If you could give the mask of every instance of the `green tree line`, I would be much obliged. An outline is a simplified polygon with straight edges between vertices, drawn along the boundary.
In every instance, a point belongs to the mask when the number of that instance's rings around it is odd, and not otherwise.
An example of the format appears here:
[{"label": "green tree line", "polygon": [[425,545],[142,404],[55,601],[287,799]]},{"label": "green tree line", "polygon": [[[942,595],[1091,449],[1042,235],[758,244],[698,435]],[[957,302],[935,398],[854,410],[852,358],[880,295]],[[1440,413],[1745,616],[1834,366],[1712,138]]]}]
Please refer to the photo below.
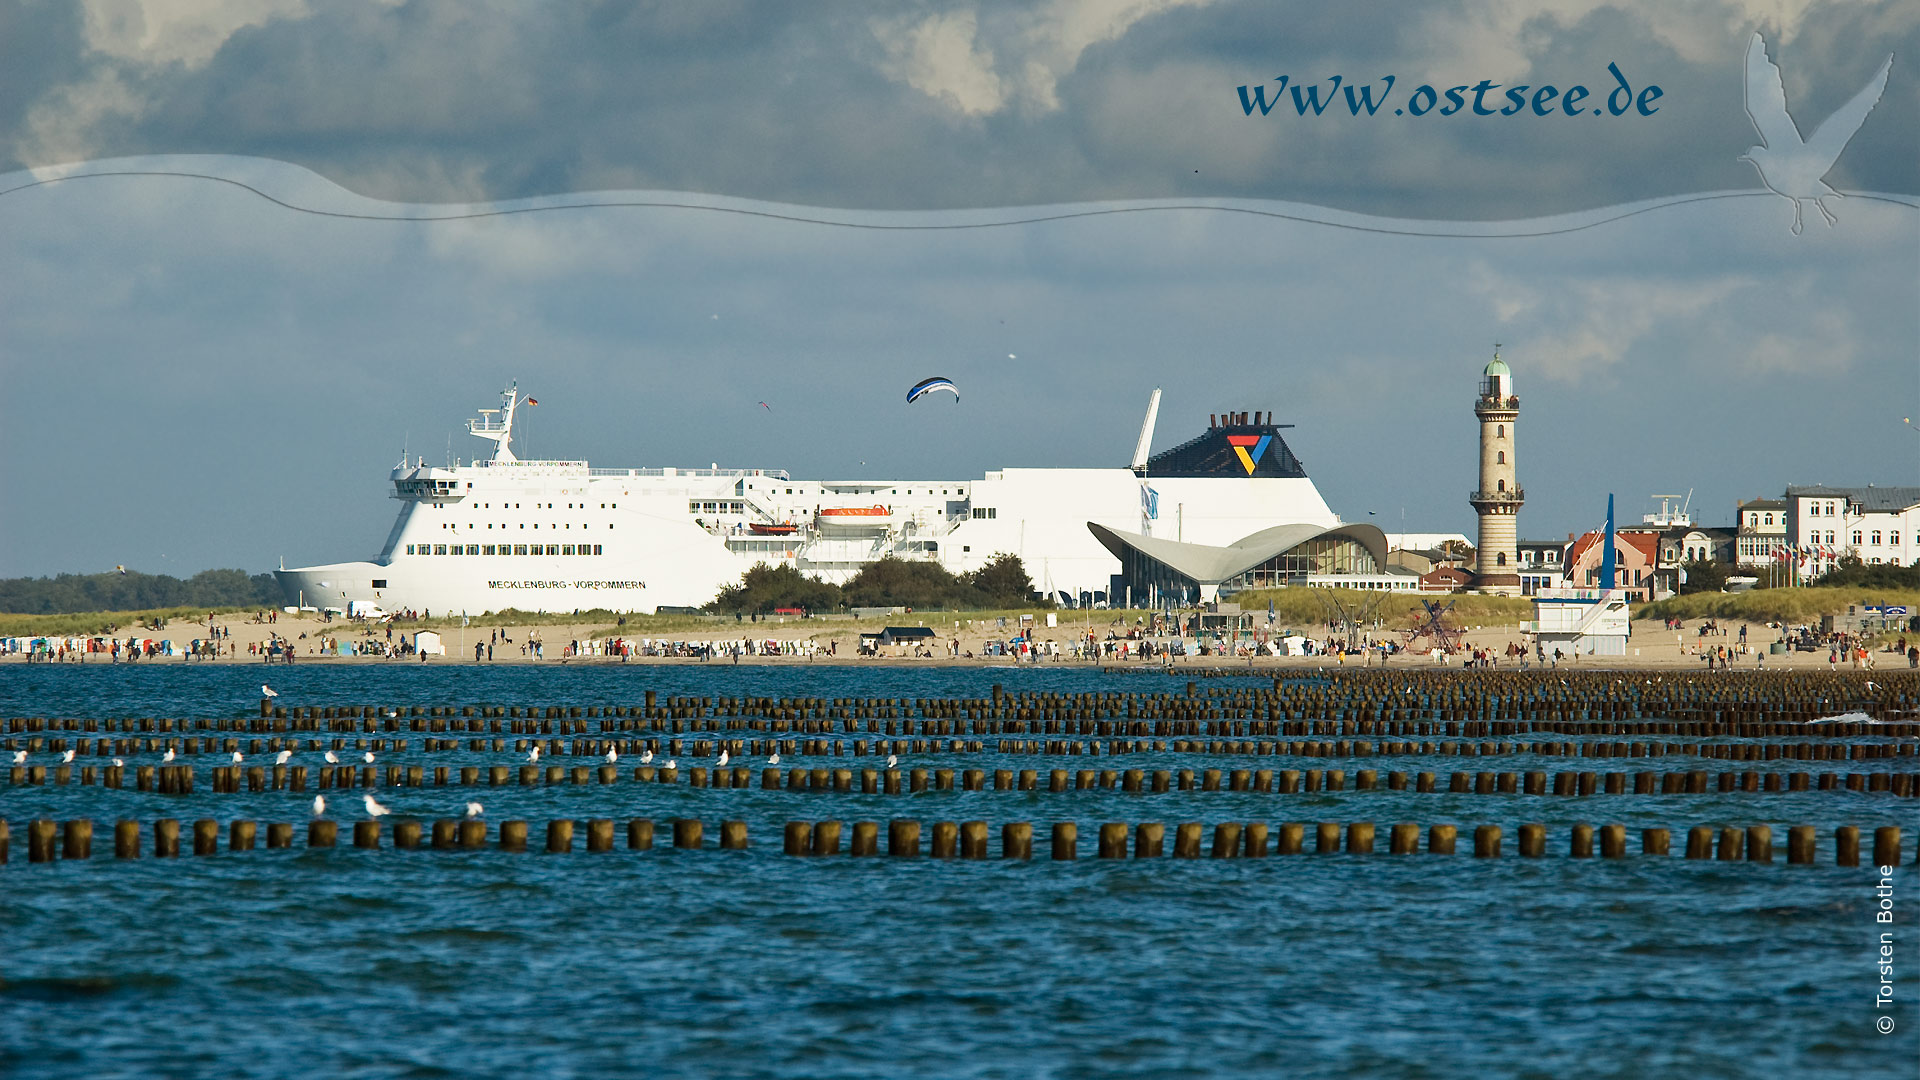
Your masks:
[{"label": "green tree line", "polygon": [[103,611],[127,611],[165,608],[272,607],[280,605],[280,592],[270,572],[250,575],[239,569],[204,570],[187,579],[128,571],[91,574],[61,574],[53,577],[0,579],[0,612],[23,614],[61,614]]},{"label": "green tree line", "polygon": [[934,562],[885,558],[868,565],[843,586],[804,575],[793,567],[759,564],[746,572],[738,584],[724,588],[707,610],[719,613],[769,613],[781,608],[799,608],[816,614],[858,607],[908,607],[920,610],[977,610],[1050,605],[1039,598],[1020,558],[1002,552],[977,571],[956,575]]}]

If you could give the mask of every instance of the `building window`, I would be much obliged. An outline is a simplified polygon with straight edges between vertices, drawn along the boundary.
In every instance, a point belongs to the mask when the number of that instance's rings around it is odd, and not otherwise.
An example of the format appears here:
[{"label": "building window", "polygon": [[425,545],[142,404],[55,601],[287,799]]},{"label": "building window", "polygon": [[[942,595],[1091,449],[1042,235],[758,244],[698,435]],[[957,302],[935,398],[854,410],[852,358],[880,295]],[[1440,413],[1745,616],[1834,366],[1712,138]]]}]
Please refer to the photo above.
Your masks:
[{"label": "building window", "polygon": [[383,589],[388,588],[387,579],[372,579],[371,583],[371,587],[375,589]]},{"label": "building window", "polygon": [[1852,533],[1852,542],[1855,547],[1862,545],[1862,534],[1859,530]]},{"label": "building window", "polygon": [[1507,558],[1506,553],[1502,552],[1497,554],[1496,559],[1496,565],[1503,567],[1507,565]]},{"label": "building window", "polygon": [[1497,464],[1506,464],[1506,456],[1503,450],[1502,451],[1497,452]]},{"label": "building window", "polygon": [[595,555],[601,555],[603,545],[592,545],[592,553]]},{"label": "building window", "polygon": [[562,554],[571,556],[571,555],[575,554],[574,545],[569,544],[567,545],[562,545]]},{"label": "building window", "polygon": [[447,552],[447,546],[443,544],[434,545],[433,555],[445,555]]},{"label": "building window", "polygon": [[528,555],[528,545],[522,544],[517,544],[513,546],[513,554],[518,555]]},{"label": "building window", "polygon": [[1769,525],[1773,525],[1773,516],[1770,512],[1764,515],[1764,524]]},{"label": "building window", "polygon": [[1496,426],[1496,437],[1504,439],[1505,435],[1504,424]]},{"label": "building window", "polygon": [[997,508],[987,507],[985,508],[977,507],[972,509],[972,519],[997,519]]},{"label": "building window", "polygon": [[415,554],[415,545],[410,544],[406,546],[406,554],[411,555]]},{"label": "building window", "polygon": [[1506,491],[1506,485],[1504,479],[1498,480],[1497,489],[1500,493]]},{"label": "building window", "polygon": [[546,554],[551,556],[560,554],[560,545],[546,545]]},{"label": "building window", "polygon": [[1881,532],[1877,530],[1871,533],[1871,544],[1878,547],[1881,543]]},{"label": "building window", "polygon": [[491,556],[496,554],[496,545],[483,545],[482,554],[484,555]]}]

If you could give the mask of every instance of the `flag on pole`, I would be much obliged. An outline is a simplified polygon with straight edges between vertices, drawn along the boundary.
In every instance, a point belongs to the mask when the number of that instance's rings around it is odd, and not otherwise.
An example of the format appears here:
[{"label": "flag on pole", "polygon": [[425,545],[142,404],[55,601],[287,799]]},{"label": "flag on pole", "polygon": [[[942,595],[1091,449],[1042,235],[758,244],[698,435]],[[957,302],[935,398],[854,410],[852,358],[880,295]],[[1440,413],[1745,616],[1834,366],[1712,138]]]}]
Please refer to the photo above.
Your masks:
[{"label": "flag on pole", "polygon": [[538,400],[530,396],[526,400],[526,404],[530,406],[537,406]]}]

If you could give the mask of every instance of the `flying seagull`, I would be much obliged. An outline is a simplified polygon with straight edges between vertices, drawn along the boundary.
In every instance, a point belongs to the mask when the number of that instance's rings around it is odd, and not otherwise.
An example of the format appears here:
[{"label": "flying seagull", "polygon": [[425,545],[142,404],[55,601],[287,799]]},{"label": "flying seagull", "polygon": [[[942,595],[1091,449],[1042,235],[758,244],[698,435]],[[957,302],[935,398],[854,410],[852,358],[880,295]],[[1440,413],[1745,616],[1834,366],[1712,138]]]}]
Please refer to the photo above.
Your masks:
[{"label": "flying seagull", "polygon": [[1745,69],[1745,108],[1763,142],[1740,157],[1754,166],[1767,188],[1793,202],[1795,215],[1791,231],[1800,235],[1803,225],[1802,202],[1813,201],[1830,228],[1838,219],[1823,201],[1828,197],[1843,197],[1822,180],[1882,95],[1893,59],[1890,54],[1878,72],[1854,97],[1820,124],[1810,139],[1804,139],[1788,110],[1780,71],[1767,57],[1764,40],[1757,31],[1750,40]]},{"label": "flying seagull", "polygon": [[886,766],[889,770],[897,767],[898,761],[897,755],[893,754],[889,754],[887,760]]},{"label": "flying seagull", "polygon": [[124,760],[118,756],[112,759],[114,767],[124,767]]},{"label": "flying seagull", "polygon": [[15,750],[13,756],[13,764],[17,766],[22,765],[26,762],[28,755],[28,751],[24,750]]},{"label": "flying seagull", "polygon": [[77,753],[76,749],[69,748],[63,752],[61,759],[62,764],[70,764],[74,759]]},{"label": "flying seagull", "polygon": [[780,761],[780,755],[776,752],[771,754],[767,760],[767,766],[778,766]]}]

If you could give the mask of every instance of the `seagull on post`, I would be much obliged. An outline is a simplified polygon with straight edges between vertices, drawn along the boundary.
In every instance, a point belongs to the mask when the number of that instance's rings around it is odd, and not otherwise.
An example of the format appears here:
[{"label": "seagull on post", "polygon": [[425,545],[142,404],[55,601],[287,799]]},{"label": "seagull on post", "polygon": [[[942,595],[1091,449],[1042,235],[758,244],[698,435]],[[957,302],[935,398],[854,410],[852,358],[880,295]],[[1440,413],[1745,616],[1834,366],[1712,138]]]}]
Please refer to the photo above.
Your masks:
[{"label": "seagull on post", "polygon": [[728,764],[729,758],[729,754],[726,749],[722,749],[716,762],[716,767],[724,767]]},{"label": "seagull on post", "polygon": [[277,698],[280,695],[266,684],[262,684],[261,691],[263,697],[269,699]]},{"label": "seagull on post", "polygon": [[1823,200],[1843,197],[1822,179],[1834,166],[1848,142],[1859,129],[1884,92],[1893,57],[1889,55],[1877,74],[1853,98],[1822,122],[1810,138],[1803,138],[1787,107],[1780,69],[1768,59],[1762,35],[1755,31],[1748,48],[1745,71],[1745,106],[1762,142],[1740,157],[1754,166],[1766,188],[1792,201],[1795,213],[1791,232],[1800,235],[1803,225],[1802,202],[1812,201],[1830,228],[1838,219]]},{"label": "seagull on post", "polygon": [[653,760],[654,754],[651,749],[645,749],[640,758],[641,764],[650,764]]},{"label": "seagull on post", "polygon": [[325,814],[327,804],[326,799],[320,795],[316,795],[311,805],[311,812],[314,817],[319,817]]},{"label": "seagull on post", "polygon": [[365,794],[363,798],[363,806],[369,817],[377,819],[390,813],[389,808],[380,803],[370,794]]},{"label": "seagull on post", "polygon": [[77,753],[76,749],[71,748],[66,750],[62,753],[61,760],[62,764],[70,764],[75,758]]},{"label": "seagull on post", "polygon": [[175,750],[169,748],[164,754],[162,758],[162,763],[170,763],[175,760],[176,754]]},{"label": "seagull on post", "polygon": [[283,766],[292,758],[293,751],[289,749],[284,749],[276,754],[275,760],[274,764]]},{"label": "seagull on post", "polygon": [[340,762],[337,755],[333,750],[327,750],[324,754],[323,760],[330,765],[336,765]]},{"label": "seagull on post", "polygon": [[616,748],[610,748],[605,756],[606,763],[611,764],[616,764],[619,756]]},{"label": "seagull on post", "polygon": [[465,816],[469,819],[475,819],[481,817],[483,812],[483,808],[480,802],[470,801],[465,804]]},{"label": "seagull on post", "polygon": [[119,757],[114,757],[111,762],[115,768],[124,767],[124,763],[123,759]]},{"label": "seagull on post", "polygon": [[541,755],[541,751],[539,745],[533,746],[528,755],[528,761],[536,765]]},{"label": "seagull on post", "polygon": [[231,763],[235,765],[241,764],[244,759],[242,753],[238,751],[234,751],[231,755]]},{"label": "seagull on post", "polygon": [[363,762],[368,765],[374,764],[375,760],[375,754],[370,751],[363,753]]}]

